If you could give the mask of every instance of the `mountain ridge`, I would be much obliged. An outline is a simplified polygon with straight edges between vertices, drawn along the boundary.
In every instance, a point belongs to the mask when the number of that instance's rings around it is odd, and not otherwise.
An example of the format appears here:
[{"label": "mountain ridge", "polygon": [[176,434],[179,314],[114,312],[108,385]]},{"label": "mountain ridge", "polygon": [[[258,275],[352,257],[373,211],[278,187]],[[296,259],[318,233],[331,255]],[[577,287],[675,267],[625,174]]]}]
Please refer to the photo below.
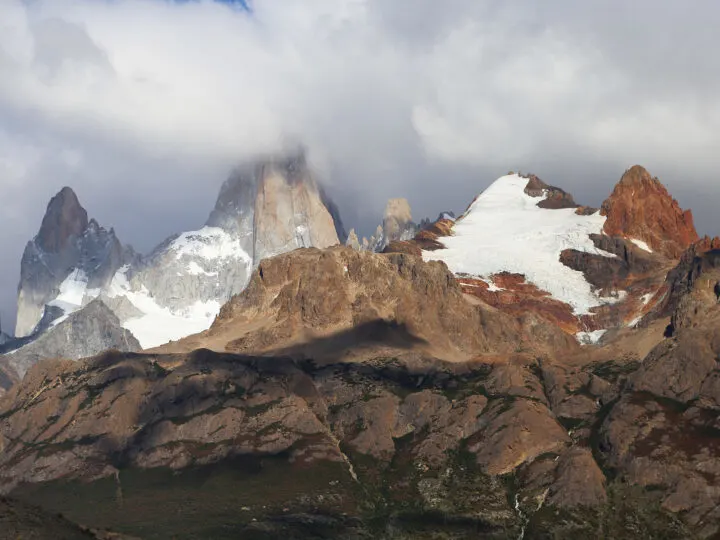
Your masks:
[{"label": "mountain ridge", "polygon": [[[701,242],[694,228],[691,212],[682,210],[660,182],[639,165],[626,171],[599,210],[579,205],[570,194],[559,188],[550,186],[534,175],[508,175],[501,178],[475,198],[463,215],[454,221],[441,219],[423,229],[409,242],[393,242],[385,250],[414,253],[432,259],[457,260],[456,271],[467,292],[496,307],[511,311],[529,309],[556,323],[585,342],[594,342],[627,326],[635,326],[663,300],[665,277],[688,248]],[[468,246],[494,253],[467,267],[469,249],[457,248],[453,256],[446,248],[458,243],[457,233],[472,219],[485,220],[474,233],[487,240],[473,240]],[[542,280],[532,274],[538,270],[536,262],[523,263],[527,255],[524,250],[517,251],[514,264],[498,264],[495,253],[499,249],[507,252],[518,249],[517,242],[525,239],[535,262],[540,253],[554,269]],[[474,213],[480,218],[470,218],[478,204],[491,205],[494,192],[508,182],[517,184],[504,203]],[[571,276],[587,292],[584,308],[578,312],[577,295],[568,295],[567,284]],[[560,241],[561,249],[537,251],[542,233],[553,242]],[[594,223],[590,229],[580,232],[559,223],[560,215],[569,223]],[[503,222],[508,217],[502,206],[517,204],[518,216]],[[564,279],[555,280],[561,269],[568,274]],[[634,211],[637,205],[648,207],[648,212]],[[517,230],[508,236],[503,230],[509,226]],[[660,232],[650,234],[654,227]]]},{"label": "mountain ridge", "polygon": [[[315,178],[303,151],[285,155],[268,157],[236,168],[221,187],[215,206],[202,229],[175,234],[162,242],[148,255],[140,256],[122,245],[112,229],[106,230],[88,216],[74,191],[66,186],[50,200],[38,234],[27,246],[21,265],[21,278],[18,295],[18,311],[17,346],[21,348],[99,297],[118,316],[122,327],[132,332],[144,347],[151,347],[207,329],[224,302],[244,288],[254,267],[265,257],[305,246],[327,247],[338,243],[344,230],[337,208]],[[70,344],[57,347],[57,354],[70,354]]]}]

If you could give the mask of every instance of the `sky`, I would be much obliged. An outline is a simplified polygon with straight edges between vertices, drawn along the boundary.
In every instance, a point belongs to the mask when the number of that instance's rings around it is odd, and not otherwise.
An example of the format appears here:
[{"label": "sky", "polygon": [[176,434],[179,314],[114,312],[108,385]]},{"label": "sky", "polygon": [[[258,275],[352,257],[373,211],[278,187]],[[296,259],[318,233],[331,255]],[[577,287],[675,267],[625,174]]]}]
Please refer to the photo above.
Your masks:
[{"label": "sky", "polygon": [[49,198],[65,185],[73,187],[91,216],[143,253],[171,234],[202,226],[231,167],[258,154],[279,151],[289,140],[301,141],[340,209],[346,225],[369,235],[380,220],[388,197],[408,197],[416,220],[448,210],[461,212],[478,192],[509,170],[530,172],[573,193],[580,203],[599,206],[627,167],[639,162],[659,177],[683,206],[693,208],[700,233],[720,234],[720,219],[714,207],[720,198],[720,66],[719,7],[714,0],[544,0],[256,0],[241,2],[146,0],[0,0],[0,315],[11,330],[20,261],[25,244],[36,234]]}]

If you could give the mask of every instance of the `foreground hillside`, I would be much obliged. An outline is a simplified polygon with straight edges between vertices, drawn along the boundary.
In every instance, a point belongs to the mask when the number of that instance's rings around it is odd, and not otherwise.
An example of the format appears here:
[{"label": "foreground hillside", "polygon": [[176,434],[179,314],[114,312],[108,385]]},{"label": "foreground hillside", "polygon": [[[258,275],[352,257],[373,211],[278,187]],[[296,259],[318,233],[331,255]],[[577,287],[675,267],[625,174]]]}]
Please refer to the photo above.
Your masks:
[{"label": "foreground hillside", "polygon": [[581,347],[572,336],[538,315],[504,313],[469,295],[443,264],[411,255],[360,253],[347,248],[301,250],[262,261],[246,290],[226,305],[211,330],[146,354],[110,352],[84,361],[40,361],[0,402],[0,490],[90,527],[110,529],[145,538],[709,538],[720,533],[720,440],[717,423],[720,306],[715,295],[720,277],[720,253],[699,247],[690,249],[667,278],[664,304],[646,315],[642,328],[626,329],[607,347]]},{"label": "foreground hillside", "polygon": [[0,497],[0,540],[16,540],[20,539],[35,540],[48,540],[52,539],[73,540],[89,540],[101,538],[111,538],[110,536],[96,535],[71,523],[61,516],[57,515],[51,515],[35,507],[18,501]]}]

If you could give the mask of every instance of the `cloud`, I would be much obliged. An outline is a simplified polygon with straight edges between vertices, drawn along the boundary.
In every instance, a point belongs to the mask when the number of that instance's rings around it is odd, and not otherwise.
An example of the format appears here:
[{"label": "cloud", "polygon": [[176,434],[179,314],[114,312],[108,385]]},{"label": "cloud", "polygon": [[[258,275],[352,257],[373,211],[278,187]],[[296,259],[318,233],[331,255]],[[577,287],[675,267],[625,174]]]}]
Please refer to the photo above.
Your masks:
[{"label": "cloud", "polygon": [[574,192],[578,200],[597,205],[626,167],[640,161],[665,181],[682,202],[699,202],[701,229],[718,228],[707,200],[720,194],[713,174],[720,162],[716,149],[720,124],[720,61],[715,34],[720,10],[712,1],[697,0],[692,11],[678,3],[550,0],[546,2],[475,0],[307,0],[253,0],[247,9],[212,1],[122,0],[6,0],[0,3],[0,188],[2,192],[0,311],[9,315],[22,247],[37,230],[47,199],[65,183],[74,186],[89,212],[144,252],[172,232],[201,224],[226,173],[237,161],[282,147],[289,140],[302,140],[329,181],[348,223],[370,232],[389,196],[408,196],[418,218],[447,209],[459,210],[496,176],[510,169],[530,170]]}]

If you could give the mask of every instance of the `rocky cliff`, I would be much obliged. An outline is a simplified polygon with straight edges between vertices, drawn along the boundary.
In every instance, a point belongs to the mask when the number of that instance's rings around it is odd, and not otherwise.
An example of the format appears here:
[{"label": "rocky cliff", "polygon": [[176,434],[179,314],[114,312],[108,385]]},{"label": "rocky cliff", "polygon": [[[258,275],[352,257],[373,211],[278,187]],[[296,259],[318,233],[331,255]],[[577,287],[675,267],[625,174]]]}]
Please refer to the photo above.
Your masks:
[{"label": "rocky cliff", "polygon": [[343,226],[337,208],[317,182],[302,152],[296,155],[267,158],[238,168],[222,187],[215,208],[208,219],[207,226],[220,228],[237,235],[241,240],[241,245],[256,265],[264,258],[302,247],[328,247],[339,243],[344,236]]},{"label": "rocky cliff", "polygon": [[[313,203],[303,204],[299,217],[285,220],[272,211],[316,191],[293,185],[298,169],[285,163],[262,170],[252,209],[231,199],[249,191],[244,181],[228,182],[206,228],[168,240],[157,252],[201,276],[214,272],[209,254],[243,252],[238,267],[251,273],[246,288],[231,297],[204,331],[141,353],[110,351],[79,361],[33,359],[25,377],[0,397],[0,492],[97,529],[108,528],[139,537],[242,538],[712,538],[720,534],[720,459],[719,394],[720,256],[718,240],[689,241],[687,224],[668,202],[665,217],[641,215],[616,230],[607,225],[631,199],[621,195],[635,180],[622,178],[607,214],[576,204],[571,195],[534,177],[507,176],[480,195],[457,221],[444,216],[409,240],[390,241],[383,254],[343,247],[304,248],[255,262],[256,250],[284,244],[309,215],[326,217]],[[165,327],[167,313],[180,320],[176,306],[148,310],[149,289],[138,279],[148,267],[123,267],[96,301],[53,326],[27,349],[53,334],[82,329],[79,323],[61,326],[93,309],[110,313],[103,303],[146,328]],[[236,232],[251,219],[255,230],[280,230],[258,243]],[[641,224],[667,223],[659,241],[643,231]],[[272,215],[257,228],[257,207]],[[655,179],[644,190],[660,194]],[[392,214],[409,217],[400,204]]]},{"label": "rocky cliff", "polygon": [[50,328],[26,345],[4,356],[5,360],[21,378],[32,365],[45,358],[55,358],[78,359],[92,356],[109,349],[117,349],[125,351],[140,351],[140,344],[130,332],[122,327],[119,318],[99,298],[92,301],[84,308],[73,313],[63,320]]},{"label": "rocky cliff", "polygon": [[377,349],[398,353],[409,350],[423,351],[448,360],[466,360],[481,354],[508,353],[519,347],[540,352],[558,348],[572,350],[577,344],[561,330],[531,314],[508,315],[469,298],[443,263],[424,263],[420,257],[403,254],[379,254],[342,247],[326,249],[303,249],[262,261],[246,289],[223,307],[213,325],[207,332],[181,341],[162,350],[185,351],[208,346],[218,349],[241,353],[279,354],[335,361],[344,356],[363,358],[377,354]]},{"label": "rocky cliff", "polygon": [[603,230],[608,236],[618,236],[643,242],[651,249],[676,260],[692,243],[697,242],[699,238],[694,226],[692,212],[682,210],[677,201],[673,199],[658,179],[653,177],[642,166],[635,166],[626,171],[611,195],[602,205],[602,214],[607,217]]},{"label": "rocky cliff", "polygon": [[222,186],[215,206],[204,228],[168,239],[140,264],[123,272],[108,293],[115,298],[124,298],[139,311],[126,325],[138,338],[143,347],[151,347],[208,329],[223,303],[245,288],[253,270],[265,258],[302,247],[328,247],[339,243],[338,230],[342,231],[342,222],[334,220],[331,212],[337,211],[316,181],[304,154],[264,159],[239,167]]},{"label": "rocky cliff", "polygon": [[133,260],[132,251],[123,247],[112,229],[106,230],[94,220],[88,220],[87,213],[71,188],[65,187],[51,199],[37,236],[27,244],[21,261],[21,275],[18,291],[18,303],[16,337],[23,337],[32,334],[44,314],[46,306],[54,303],[59,316],[79,308],[93,297],[93,292],[107,287],[115,272],[123,265]]},{"label": "rocky cliff", "polygon": [[377,227],[375,234],[368,239],[364,238],[360,242],[354,229],[350,231],[346,244],[355,249],[359,249],[380,252],[393,242],[407,241],[412,239],[418,232],[420,228],[412,219],[411,209],[407,200],[403,198],[389,199],[384,212],[383,223]]}]

